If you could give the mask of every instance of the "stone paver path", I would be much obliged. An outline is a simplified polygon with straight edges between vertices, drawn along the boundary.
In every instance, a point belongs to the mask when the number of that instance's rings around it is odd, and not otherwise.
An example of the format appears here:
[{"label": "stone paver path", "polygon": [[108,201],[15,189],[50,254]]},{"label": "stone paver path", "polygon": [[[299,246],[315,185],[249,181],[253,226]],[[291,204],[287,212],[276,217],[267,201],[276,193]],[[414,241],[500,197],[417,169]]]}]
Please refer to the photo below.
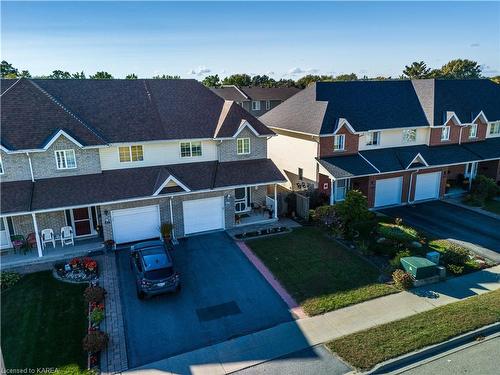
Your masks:
[{"label": "stone paver path", "polygon": [[105,303],[106,315],[101,328],[103,331],[107,332],[110,338],[107,349],[101,353],[101,374],[115,374],[127,370],[128,366],[125,336],[124,324],[121,305],[119,285],[115,256],[112,252],[102,257],[103,258],[100,282],[101,286],[105,288],[107,292]]},{"label": "stone paver path", "polygon": [[492,268],[448,280],[444,282],[417,288],[411,291],[386,296],[317,316],[291,321],[268,329],[152,363],[126,372],[135,375],[174,373],[179,374],[225,374],[233,372],[326,342],[336,338],[382,324],[397,320],[444,305],[500,288],[500,265]]}]

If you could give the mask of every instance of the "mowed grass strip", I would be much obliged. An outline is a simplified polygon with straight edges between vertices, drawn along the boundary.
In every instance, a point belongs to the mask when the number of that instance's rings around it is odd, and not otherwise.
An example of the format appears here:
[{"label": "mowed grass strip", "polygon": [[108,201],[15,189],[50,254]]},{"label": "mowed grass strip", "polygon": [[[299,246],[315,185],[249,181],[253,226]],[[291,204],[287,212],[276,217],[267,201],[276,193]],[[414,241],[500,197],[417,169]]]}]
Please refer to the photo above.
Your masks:
[{"label": "mowed grass strip", "polygon": [[379,363],[428,346],[442,342],[459,335],[479,328],[486,325],[500,321],[500,290],[497,290],[444,306],[403,319],[339,338],[328,343],[328,348],[355,367],[364,370],[369,369]]},{"label": "mowed grass strip", "polygon": [[388,284],[378,283],[379,271],[372,265],[350,252],[334,241],[325,237],[321,229],[313,227],[296,228],[288,234],[248,241],[247,244],[257,256],[261,259],[287,290],[303,308],[308,315],[316,315],[399,291]]},{"label": "mowed grass strip", "polygon": [[2,353],[7,369],[44,368],[60,368],[60,373],[77,374],[82,370],[86,369],[86,355],[82,348],[82,340],[86,333],[87,323],[85,312],[86,308],[83,297],[83,291],[87,285],[65,283],[55,280],[50,272],[39,272],[26,275],[15,285],[9,289],[1,293],[1,311]]}]

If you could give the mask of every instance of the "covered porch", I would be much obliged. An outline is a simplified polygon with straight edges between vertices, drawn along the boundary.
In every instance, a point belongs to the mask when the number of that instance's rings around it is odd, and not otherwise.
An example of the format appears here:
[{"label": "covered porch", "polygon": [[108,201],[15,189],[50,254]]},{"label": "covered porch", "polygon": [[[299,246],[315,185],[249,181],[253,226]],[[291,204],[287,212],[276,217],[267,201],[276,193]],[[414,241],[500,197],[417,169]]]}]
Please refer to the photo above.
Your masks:
[{"label": "covered porch", "polygon": [[48,258],[53,259],[63,258],[101,249],[103,245],[101,236],[100,209],[96,206],[86,206],[60,210],[49,210],[42,212],[35,212],[2,216],[0,220],[1,227],[0,236],[0,249],[2,266],[27,262],[32,263],[37,257],[44,260]]},{"label": "covered porch", "polygon": [[251,186],[236,188],[234,196],[235,214],[235,226],[239,226],[250,225],[259,223],[272,222],[278,220],[276,205],[277,199],[277,187],[276,183],[271,185],[267,185]]}]

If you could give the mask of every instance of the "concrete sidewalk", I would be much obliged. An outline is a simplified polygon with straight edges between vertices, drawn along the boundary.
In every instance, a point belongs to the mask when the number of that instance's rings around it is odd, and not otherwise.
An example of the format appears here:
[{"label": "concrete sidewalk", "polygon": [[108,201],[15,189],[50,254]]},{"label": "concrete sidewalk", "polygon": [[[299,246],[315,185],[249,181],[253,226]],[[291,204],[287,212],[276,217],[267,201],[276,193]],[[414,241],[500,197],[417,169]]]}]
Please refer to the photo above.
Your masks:
[{"label": "concrete sidewalk", "polygon": [[436,284],[415,289],[410,292],[403,292],[379,298],[321,315],[284,323],[265,330],[149,364],[126,372],[135,375],[168,373],[179,374],[226,374],[289,354],[355,332],[403,318],[444,305],[500,288],[500,265],[492,268]]}]

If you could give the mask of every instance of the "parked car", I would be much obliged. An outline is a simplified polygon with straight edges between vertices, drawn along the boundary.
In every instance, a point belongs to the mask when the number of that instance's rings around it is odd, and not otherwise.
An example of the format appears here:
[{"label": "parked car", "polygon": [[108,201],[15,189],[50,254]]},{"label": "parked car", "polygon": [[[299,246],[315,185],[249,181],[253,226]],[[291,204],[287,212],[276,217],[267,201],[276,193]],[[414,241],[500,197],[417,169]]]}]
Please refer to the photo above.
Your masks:
[{"label": "parked car", "polygon": [[142,242],[132,246],[130,252],[130,264],[136,278],[136,284],[137,294],[140,299],[159,294],[170,292],[178,292],[181,288],[180,277],[179,273],[174,270],[172,258],[166,246],[162,241],[157,240]]}]

